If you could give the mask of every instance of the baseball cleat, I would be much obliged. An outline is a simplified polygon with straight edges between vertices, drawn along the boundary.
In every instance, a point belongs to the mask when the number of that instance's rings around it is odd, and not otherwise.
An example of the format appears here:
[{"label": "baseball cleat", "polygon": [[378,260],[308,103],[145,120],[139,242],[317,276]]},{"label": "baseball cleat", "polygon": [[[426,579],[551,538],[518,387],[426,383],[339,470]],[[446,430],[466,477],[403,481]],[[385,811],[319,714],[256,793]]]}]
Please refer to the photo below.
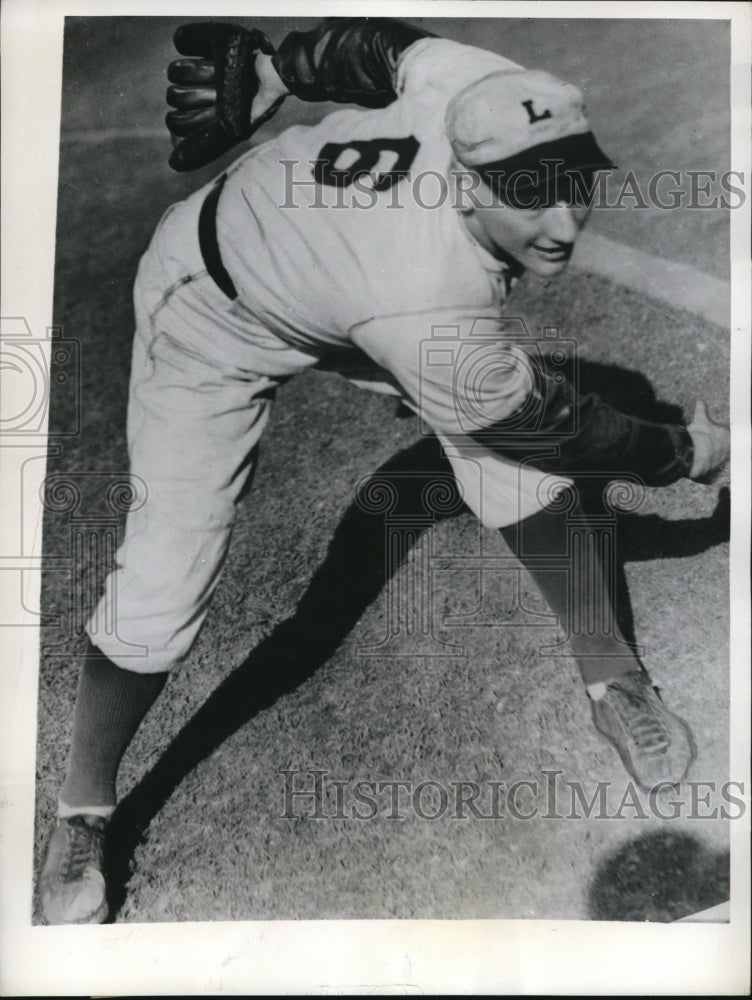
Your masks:
[{"label": "baseball cleat", "polygon": [[40,880],[40,890],[43,916],[48,924],[68,924],[103,923],[109,913],[103,869],[104,832],[107,820],[96,815],[80,814],[58,820],[49,841]]},{"label": "baseball cleat", "polygon": [[605,691],[600,698],[591,697],[591,708],[595,727],[616,749],[626,769],[642,789],[649,790],[661,783],[679,784],[686,775],[695,755],[695,746],[690,727],[679,717],[667,710],[647,675],[639,671],[631,671],[604,684]]}]

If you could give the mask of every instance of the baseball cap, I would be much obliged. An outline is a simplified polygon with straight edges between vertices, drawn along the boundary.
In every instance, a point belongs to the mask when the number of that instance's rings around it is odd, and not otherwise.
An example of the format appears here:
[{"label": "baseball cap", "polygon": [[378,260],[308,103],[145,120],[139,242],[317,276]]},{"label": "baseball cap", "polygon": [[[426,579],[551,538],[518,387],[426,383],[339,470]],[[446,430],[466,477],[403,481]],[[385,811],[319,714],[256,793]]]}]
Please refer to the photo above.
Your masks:
[{"label": "baseball cap", "polygon": [[577,87],[541,70],[511,69],[492,73],[459,92],[448,105],[445,130],[459,163],[476,171],[501,200],[516,207],[532,207],[565,197],[570,198],[589,193],[595,171],[615,167],[609,158],[598,146],[586,116],[582,92]]}]

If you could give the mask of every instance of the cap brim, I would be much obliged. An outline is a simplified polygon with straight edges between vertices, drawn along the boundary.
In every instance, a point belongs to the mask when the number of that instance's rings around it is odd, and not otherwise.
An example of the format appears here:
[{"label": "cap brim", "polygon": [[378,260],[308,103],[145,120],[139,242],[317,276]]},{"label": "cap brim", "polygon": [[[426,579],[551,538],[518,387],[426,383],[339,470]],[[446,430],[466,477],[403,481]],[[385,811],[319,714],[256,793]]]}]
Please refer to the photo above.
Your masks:
[{"label": "cap brim", "polygon": [[523,207],[531,207],[529,203],[533,196],[551,195],[556,196],[556,189],[563,183],[576,184],[577,174],[587,182],[588,176],[599,170],[615,169],[615,164],[599,147],[592,132],[588,131],[530,147],[510,157],[472,167],[501,200],[511,204],[510,197],[524,198],[526,203]]}]

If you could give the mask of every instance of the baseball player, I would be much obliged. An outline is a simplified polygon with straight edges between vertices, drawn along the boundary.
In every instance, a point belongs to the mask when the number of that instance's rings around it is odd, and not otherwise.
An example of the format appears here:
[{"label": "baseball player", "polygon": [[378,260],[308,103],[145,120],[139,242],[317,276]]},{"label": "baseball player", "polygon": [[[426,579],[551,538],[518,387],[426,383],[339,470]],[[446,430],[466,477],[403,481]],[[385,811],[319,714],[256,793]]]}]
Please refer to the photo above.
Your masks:
[{"label": "baseball player", "polygon": [[[564,545],[567,518],[556,498],[584,473],[637,476],[651,486],[707,477],[728,459],[729,434],[699,404],[690,426],[653,424],[625,415],[549,373],[532,352],[506,340],[502,308],[509,288],[526,271],[548,279],[565,269],[588,212],[586,201],[595,172],[612,166],[593,136],[578,89],[540,71],[389,19],[329,19],[313,31],[289,33],[276,51],[262,33],[222,24],[192,24],[179,28],[174,41],[182,57],[169,66],[168,123],[175,142],[170,164],[183,171],[202,166],[250,136],[289,97],[361,105],[334,112],[312,127],[295,126],[240,156],[226,171],[164,214],[138,269],[134,294],[136,320],[127,427],[131,470],[148,485],[148,503],[130,512],[117,562],[87,629],[90,645],[83,660],[68,767],[41,877],[43,915],[48,922],[104,922],[109,910],[101,857],[108,818],[115,808],[117,766],[137,727],[200,630],[225,562],[237,499],[249,479],[277,386],[315,366],[338,370],[360,385],[396,396],[438,436],[465,502],[487,528],[500,530],[516,551],[517,528],[524,527],[525,547],[519,554],[568,633],[571,594],[597,593],[608,605],[610,589],[599,565],[587,563],[573,582],[539,567]],[[631,775],[644,788],[683,779],[694,756],[688,725],[667,710],[618,628],[572,632],[572,646],[590,700],[595,726],[614,745]],[[435,350],[441,330],[452,332],[454,352]]]}]

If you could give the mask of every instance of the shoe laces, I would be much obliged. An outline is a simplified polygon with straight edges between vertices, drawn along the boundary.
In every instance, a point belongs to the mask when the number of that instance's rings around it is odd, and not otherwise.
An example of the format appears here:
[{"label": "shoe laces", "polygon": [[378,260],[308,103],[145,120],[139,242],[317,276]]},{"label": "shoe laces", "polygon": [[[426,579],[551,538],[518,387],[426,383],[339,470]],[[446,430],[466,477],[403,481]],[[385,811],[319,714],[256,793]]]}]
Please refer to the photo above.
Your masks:
[{"label": "shoe laces", "polygon": [[61,875],[64,881],[72,881],[81,878],[87,866],[92,864],[98,868],[101,864],[101,859],[103,835],[102,831],[95,826],[89,824],[83,816],[74,816],[67,821],[68,832],[65,855],[61,867]]},{"label": "shoe laces", "polygon": [[608,689],[618,693],[623,711],[620,713],[627,728],[638,749],[648,754],[666,753],[670,744],[664,727],[649,703],[641,681],[639,689],[629,682],[614,680],[608,684]]}]

